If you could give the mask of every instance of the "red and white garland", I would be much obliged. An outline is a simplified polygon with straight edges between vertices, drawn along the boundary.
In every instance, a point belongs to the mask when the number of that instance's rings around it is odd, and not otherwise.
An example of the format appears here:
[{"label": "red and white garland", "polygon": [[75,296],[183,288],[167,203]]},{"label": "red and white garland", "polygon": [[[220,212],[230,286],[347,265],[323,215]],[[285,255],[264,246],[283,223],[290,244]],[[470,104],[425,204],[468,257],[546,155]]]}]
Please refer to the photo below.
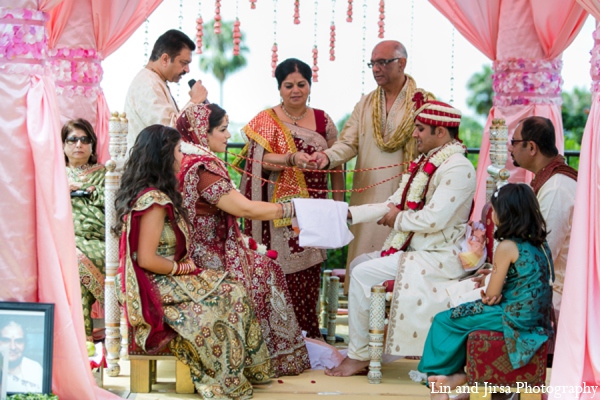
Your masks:
[{"label": "red and white garland", "polygon": [[[443,146],[428,157],[423,154],[410,164],[407,172],[403,174],[399,188],[390,199],[396,206],[402,210],[419,210],[424,206],[426,194],[426,190],[433,175],[440,165],[452,155],[460,153],[464,154],[466,150],[465,146],[457,141],[453,141]],[[412,232],[392,230],[392,231],[384,243],[381,254],[383,256],[391,255],[401,250],[405,250],[412,238]],[[405,199],[404,204],[401,203]]]}]

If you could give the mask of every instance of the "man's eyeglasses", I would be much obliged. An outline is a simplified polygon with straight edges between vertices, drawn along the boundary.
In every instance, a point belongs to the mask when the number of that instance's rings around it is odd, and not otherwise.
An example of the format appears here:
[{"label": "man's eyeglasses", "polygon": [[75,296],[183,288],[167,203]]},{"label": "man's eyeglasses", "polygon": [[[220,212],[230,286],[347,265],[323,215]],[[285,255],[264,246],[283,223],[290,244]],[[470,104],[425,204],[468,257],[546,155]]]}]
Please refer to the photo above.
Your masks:
[{"label": "man's eyeglasses", "polygon": [[91,138],[87,136],[76,137],[72,136],[74,137],[69,137],[64,141],[67,143],[71,145],[74,145],[79,141],[83,144],[87,145],[92,143],[92,139]]},{"label": "man's eyeglasses", "polygon": [[513,146],[514,148],[515,144],[522,142],[526,142],[530,140],[520,139],[511,139],[511,146]]},{"label": "man's eyeglasses", "polygon": [[394,58],[390,59],[384,59],[372,61],[366,64],[369,68],[373,68],[374,66],[378,66],[382,68],[386,66],[390,63],[394,61],[401,59],[399,58]]}]

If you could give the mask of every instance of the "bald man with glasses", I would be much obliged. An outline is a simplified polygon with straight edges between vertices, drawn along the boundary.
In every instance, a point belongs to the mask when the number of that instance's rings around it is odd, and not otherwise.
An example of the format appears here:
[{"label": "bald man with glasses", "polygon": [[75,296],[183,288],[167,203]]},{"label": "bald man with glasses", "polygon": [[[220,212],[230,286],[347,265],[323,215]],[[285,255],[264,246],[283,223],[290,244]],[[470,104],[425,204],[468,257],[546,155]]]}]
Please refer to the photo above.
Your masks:
[{"label": "bald man with glasses", "polygon": [[[400,175],[405,168],[399,164],[413,159],[416,155],[415,143],[411,136],[414,129],[414,124],[411,113],[414,103],[412,99],[417,87],[415,80],[404,72],[408,58],[406,48],[398,41],[386,40],[376,45],[367,66],[372,69],[373,76],[378,86],[375,90],[360,99],[343,129],[336,143],[330,148],[314,155],[320,168],[334,168],[356,157],[356,169],[367,169],[395,165],[395,167],[354,173],[353,189],[363,188],[388,179],[388,181],[363,192],[354,192],[350,197],[350,206],[379,203],[383,201],[399,187]],[[351,230],[355,237],[348,249],[347,266],[357,256],[380,249],[389,233],[391,228],[373,223],[351,226]],[[347,292],[350,278],[346,273],[345,290]]]}]

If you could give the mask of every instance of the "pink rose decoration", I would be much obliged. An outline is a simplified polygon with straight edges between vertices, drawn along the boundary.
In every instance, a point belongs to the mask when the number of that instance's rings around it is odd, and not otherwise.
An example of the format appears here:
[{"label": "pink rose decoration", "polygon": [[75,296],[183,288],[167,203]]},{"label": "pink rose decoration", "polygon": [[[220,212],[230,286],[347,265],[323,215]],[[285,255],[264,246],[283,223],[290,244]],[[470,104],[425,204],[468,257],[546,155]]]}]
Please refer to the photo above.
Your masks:
[{"label": "pink rose decoration", "polygon": [[266,252],[266,256],[274,260],[276,260],[278,256],[278,252],[274,250],[269,250]]},{"label": "pink rose decoration", "polygon": [[248,241],[248,245],[251,250],[257,250],[257,244],[255,240],[253,238],[249,237]]},{"label": "pink rose decoration", "polygon": [[437,167],[433,164],[431,162],[427,162],[424,167],[423,170],[423,171],[429,175],[431,175],[436,171]]},{"label": "pink rose decoration", "polygon": [[411,201],[407,201],[406,204],[408,208],[412,210],[416,210],[420,203],[413,202]]}]

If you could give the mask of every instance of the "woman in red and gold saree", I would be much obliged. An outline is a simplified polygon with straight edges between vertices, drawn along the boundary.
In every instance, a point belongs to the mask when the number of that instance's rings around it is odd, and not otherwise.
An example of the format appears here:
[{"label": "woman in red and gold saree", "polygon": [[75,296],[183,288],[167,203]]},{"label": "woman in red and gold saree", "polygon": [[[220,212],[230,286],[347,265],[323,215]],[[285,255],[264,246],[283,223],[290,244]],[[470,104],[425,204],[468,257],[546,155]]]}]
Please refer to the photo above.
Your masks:
[{"label": "woman in red and gold saree", "polygon": [[[311,70],[307,64],[295,59],[288,59],[279,64],[275,72],[282,100],[280,105],[260,112],[243,129],[249,141],[245,170],[240,187],[243,194],[251,200],[285,204],[296,198],[327,198],[328,174],[311,172],[317,165],[311,161],[310,154],[325,150],[337,140],[337,129],[331,119],[324,111],[307,107],[306,102],[310,92]],[[245,233],[279,253],[278,259],[286,276],[296,315],[301,327],[310,338],[322,338],[318,321],[318,304],[322,263],[326,258],[326,250],[300,247],[298,235],[291,227],[291,219],[279,219],[272,221],[245,221]],[[343,174],[332,173],[332,189],[344,189]],[[335,193],[334,200],[343,201],[342,193]],[[260,178],[265,178],[276,184],[264,184]],[[308,189],[323,190],[323,192],[309,191]]]},{"label": "woman in red and gold saree", "polygon": [[307,351],[291,302],[283,272],[275,261],[249,248],[239,229],[236,216],[264,220],[280,218],[284,215],[291,216],[293,211],[291,204],[284,209],[283,205],[249,201],[238,192],[230,178],[225,165],[213,152],[225,152],[229,135],[227,130],[228,120],[224,110],[215,104],[189,106],[178,118],[177,127],[183,138],[182,151],[185,155],[179,177],[185,206],[189,215],[191,226],[190,256],[199,267],[219,271],[227,271],[246,287],[255,313],[261,325],[263,336],[270,354],[275,376],[298,374],[311,367]]},{"label": "woman in red and gold saree", "polygon": [[252,397],[252,383],[267,382],[272,374],[268,352],[262,337],[261,329],[243,286],[230,278],[226,272],[197,268],[188,255],[188,229],[186,216],[174,171],[179,168],[181,160],[179,132],[157,124],[143,130],[138,137],[126,166],[116,200],[118,223],[115,229],[122,232],[120,244],[120,263],[117,283],[122,289],[127,318],[134,331],[133,336],[137,344],[150,354],[158,352],[168,344],[174,355],[190,367],[193,382],[198,393],[208,399],[248,399]]}]

